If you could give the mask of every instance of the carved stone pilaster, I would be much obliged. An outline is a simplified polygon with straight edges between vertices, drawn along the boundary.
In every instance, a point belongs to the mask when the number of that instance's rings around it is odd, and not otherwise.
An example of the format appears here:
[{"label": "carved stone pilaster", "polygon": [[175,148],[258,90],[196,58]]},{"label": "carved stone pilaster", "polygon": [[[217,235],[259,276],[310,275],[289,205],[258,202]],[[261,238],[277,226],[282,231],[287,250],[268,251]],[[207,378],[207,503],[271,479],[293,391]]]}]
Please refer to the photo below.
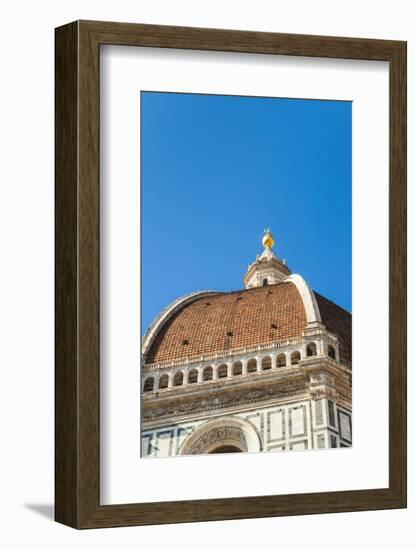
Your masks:
[{"label": "carved stone pilaster", "polygon": [[324,398],[333,400],[337,398],[337,394],[334,377],[327,372],[323,371],[321,372],[317,372],[317,371],[309,374],[310,382],[309,388],[310,390],[310,394],[312,399],[319,399]]}]

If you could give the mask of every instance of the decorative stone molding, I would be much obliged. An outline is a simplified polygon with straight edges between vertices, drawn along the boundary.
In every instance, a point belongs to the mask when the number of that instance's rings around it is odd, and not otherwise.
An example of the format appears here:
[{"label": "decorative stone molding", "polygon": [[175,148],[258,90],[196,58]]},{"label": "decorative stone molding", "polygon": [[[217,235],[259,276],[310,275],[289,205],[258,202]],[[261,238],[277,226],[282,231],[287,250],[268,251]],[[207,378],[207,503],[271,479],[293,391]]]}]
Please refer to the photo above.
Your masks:
[{"label": "decorative stone molding", "polygon": [[198,429],[185,440],[180,450],[179,454],[183,455],[208,454],[214,451],[219,447],[231,445],[237,448],[242,452],[255,452],[261,450],[261,443],[259,435],[253,425],[249,422],[243,419],[235,417],[227,417],[229,418],[209,421]]},{"label": "decorative stone molding", "polygon": [[317,372],[310,373],[310,390],[311,398],[314,399],[325,398],[333,400],[337,398],[337,394],[334,377],[327,372],[319,372],[315,371]]},{"label": "decorative stone molding", "polygon": [[162,403],[154,400],[143,408],[143,418],[144,422],[150,422],[165,417],[175,417],[207,411],[212,411],[244,405],[280,398],[284,398],[308,392],[308,386],[306,382],[298,380],[299,381],[287,382],[273,386],[257,389],[242,390],[227,394],[219,394],[208,397],[197,396],[187,399],[170,400],[166,403]]}]

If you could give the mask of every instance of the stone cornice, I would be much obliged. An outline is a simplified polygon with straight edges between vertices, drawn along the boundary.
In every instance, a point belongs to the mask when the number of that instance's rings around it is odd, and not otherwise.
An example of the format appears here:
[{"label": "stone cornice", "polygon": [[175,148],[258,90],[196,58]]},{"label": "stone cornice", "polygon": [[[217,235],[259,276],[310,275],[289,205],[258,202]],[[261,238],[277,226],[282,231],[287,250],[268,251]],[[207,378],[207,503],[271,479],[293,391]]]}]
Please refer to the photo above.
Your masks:
[{"label": "stone cornice", "polygon": [[165,389],[150,393],[142,393],[142,399],[144,404],[157,401],[160,403],[166,401],[193,397],[198,398],[218,392],[232,392],[240,388],[251,388],[271,384],[278,383],[283,380],[293,379],[295,377],[301,377],[307,380],[309,379],[297,364],[292,366],[282,367],[265,371],[255,372],[245,377],[223,378],[215,380],[205,381],[199,384],[193,384],[181,386],[171,389]]},{"label": "stone cornice", "polygon": [[279,399],[281,402],[308,398],[308,382],[302,375],[273,385],[263,385],[256,387],[243,388],[239,391],[226,391],[224,388],[207,394],[203,397],[191,399],[173,399],[155,402],[151,405],[144,405],[142,411],[143,425],[148,429],[150,424],[158,423],[160,419],[164,425],[168,420],[178,422],[182,420],[189,420],[191,416],[199,415],[203,412],[206,417],[208,412],[212,414],[227,409],[239,410],[241,408],[246,408],[251,405],[274,403]]},{"label": "stone cornice", "polygon": [[308,374],[310,374],[314,372],[321,371],[324,369],[336,377],[342,373],[347,376],[351,377],[351,369],[329,357],[314,356],[303,359],[299,365],[302,370]]}]

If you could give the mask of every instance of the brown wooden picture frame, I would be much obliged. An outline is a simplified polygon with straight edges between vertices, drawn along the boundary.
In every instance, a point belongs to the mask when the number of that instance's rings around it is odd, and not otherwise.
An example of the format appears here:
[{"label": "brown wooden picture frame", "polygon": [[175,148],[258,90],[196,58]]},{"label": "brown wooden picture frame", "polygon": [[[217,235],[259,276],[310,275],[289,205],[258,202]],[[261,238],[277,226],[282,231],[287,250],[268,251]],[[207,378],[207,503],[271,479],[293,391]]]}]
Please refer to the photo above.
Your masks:
[{"label": "brown wooden picture frame", "polygon": [[[406,507],[406,42],[394,41],[163,26],[85,21],[77,21],[56,29],[56,102],[56,260],[55,407],[55,521],[77,528],[90,528],[201,521],[400,508]],[[100,199],[99,118],[99,68],[100,46],[109,44],[166,48],[385,61],[389,62],[390,109],[389,128],[389,463],[389,488],[317,493],[115,505],[100,505],[100,447],[99,264],[99,203]]]}]

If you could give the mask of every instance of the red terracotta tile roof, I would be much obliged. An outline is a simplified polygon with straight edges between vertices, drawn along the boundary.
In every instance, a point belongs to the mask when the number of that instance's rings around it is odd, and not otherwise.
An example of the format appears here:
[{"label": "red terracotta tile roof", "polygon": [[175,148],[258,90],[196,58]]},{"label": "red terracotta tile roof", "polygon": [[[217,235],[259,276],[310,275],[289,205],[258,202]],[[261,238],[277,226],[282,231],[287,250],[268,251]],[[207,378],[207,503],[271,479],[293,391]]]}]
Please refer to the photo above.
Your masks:
[{"label": "red terracotta tile roof", "polygon": [[331,301],[314,291],[322,319],[323,324],[325,325],[328,331],[339,337],[339,353],[341,362],[350,366],[352,359],[352,317],[350,313]]},{"label": "red terracotta tile roof", "polygon": [[[146,363],[163,363],[178,359],[188,358],[239,348],[269,343],[299,336],[306,327],[306,315],[301,297],[295,285],[291,283],[279,283],[279,284],[227,293],[221,293],[208,297],[202,297],[185,306],[173,315],[162,327],[151,346],[146,358]],[[274,324],[277,328],[270,327]]]},{"label": "red terracotta tile roof", "polygon": [[[146,363],[166,363],[178,359],[185,359],[213,353],[220,353],[234,349],[265,344],[301,336],[307,325],[304,306],[299,292],[294,284],[287,282],[244,290],[201,297],[179,309],[160,329],[146,356]],[[315,292],[323,323],[330,332],[338,336],[340,360],[346,365],[351,365],[351,314],[326,298]]]}]

